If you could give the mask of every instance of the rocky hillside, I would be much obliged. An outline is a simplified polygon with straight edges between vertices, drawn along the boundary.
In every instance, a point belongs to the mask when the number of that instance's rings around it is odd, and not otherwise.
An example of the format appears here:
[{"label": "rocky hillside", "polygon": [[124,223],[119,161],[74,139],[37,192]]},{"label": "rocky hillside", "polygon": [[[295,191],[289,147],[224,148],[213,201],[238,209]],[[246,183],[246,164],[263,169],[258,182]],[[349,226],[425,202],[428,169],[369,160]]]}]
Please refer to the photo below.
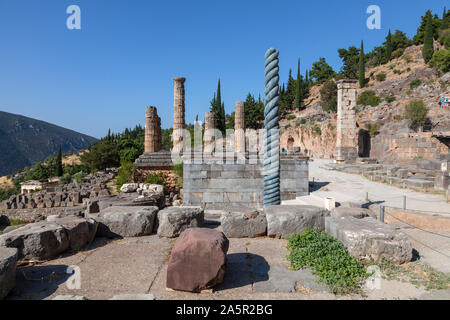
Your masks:
[{"label": "rocky hillside", "polygon": [[92,137],[42,121],[22,116],[0,111],[0,151],[0,176],[10,174],[25,167],[44,160],[50,155],[56,155],[58,150],[60,144],[64,153],[71,150],[74,152],[85,149],[98,140]]},{"label": "rocky hillside", "polygon": [[[371,131],[372,148],[370,156],[385,157],[384,161],[393,161],[397,160],[399,146],[393,145],[386,147],[386,141],[398,136],[405,135],[411,136],[415,135],[424,136],[430,144],[430,149],[446,148],[437,142],[431,141],[431,132],[444,131],[450,131],[450,108],[440,108],[439,99],[450,96],[450,73],[439,75],[437,71],[426,65],[422,57],[422,46],[412,46],[407,48],[402,56],[392,60],[387,64],[366,70],[368,81],[367,87],[358,90],[358,97],[363,91],[370,90],[374,91],[381,101],[376,107],[360,105],[357,108],[357,124],[359,128],[367,132]],[[322,85],[311,87],[309,98],[305,101],[306,109],[291,113],[296,117],[288,116],[279,123],[282,129],[281,146],[285,148],[291,145],[300,147],[309,150],[311,155],[318,157],[332,158],[336,141],[336,121],[333,114],[325,112],[320,106],[320,91]],[[406,105],[413,100],[423,100],[428,110],[428,120],[423,133],[417,133],[410,129],[407,121],[403,119]],[[379,75],[384,74],[384,80]]]}]

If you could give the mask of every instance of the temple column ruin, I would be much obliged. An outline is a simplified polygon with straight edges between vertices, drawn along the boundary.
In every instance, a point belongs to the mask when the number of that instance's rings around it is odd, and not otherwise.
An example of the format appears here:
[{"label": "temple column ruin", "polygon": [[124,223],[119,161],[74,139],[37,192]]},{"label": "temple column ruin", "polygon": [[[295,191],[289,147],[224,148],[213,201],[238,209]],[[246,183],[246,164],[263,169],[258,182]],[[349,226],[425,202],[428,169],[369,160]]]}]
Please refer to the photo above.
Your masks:
[{"label": "temple column ruin", "polygon": [[185,90],[184,83],[186,79],[183,77],[177,77],[173,79],[174,83],[174,113],[173,136],[172,134],[173,142],[173,152],[183,152],[183,135],[185,127]]},{"label": "temple column ruin", "polygon": [[205,115],[205,123],[204,144],[204,152],[211,153],[215,152],[215,128],[216,130],[215,121],[215,113],[213,112],[206,112]]},{"label": "temple column ruin", "polygon": [[357,80],[339,80],[337,83],[338,90],[337,111],[337,139],[335,153],[335,158],[337,163],[354,162],[358,155],[356,134],[357,130],[356,123],[356,113],[355,109],[356,105],[356,88]]},{"label": "temple column ruin", "polygon": [[246,137],[245,136],[245,106],[244,102],[238,101],[240,102],[236,102],[235,109],[235,123],[234,144],[234,148],[236,153],[245,153],[246,149],[245,142]]},{"label": "temple column ruin", "polygon": [[161,121],[157,113],[157,108],[153,106],[146,107],[145,122],[145,131],[144,150],[146,153],[159,152],[161,149]]}]

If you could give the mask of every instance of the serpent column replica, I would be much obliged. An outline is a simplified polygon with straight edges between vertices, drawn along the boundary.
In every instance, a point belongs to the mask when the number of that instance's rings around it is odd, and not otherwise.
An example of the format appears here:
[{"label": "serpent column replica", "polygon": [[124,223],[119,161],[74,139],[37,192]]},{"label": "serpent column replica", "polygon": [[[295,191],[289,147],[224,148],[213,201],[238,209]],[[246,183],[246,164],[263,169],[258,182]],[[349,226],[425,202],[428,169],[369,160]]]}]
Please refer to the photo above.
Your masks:
[{"label": "serpent column replica", "polygon": [[264,207],[274,205],[280,205],[280,166],[279,131],[278,103],[279,97],[279,72],[278,61],[279,52],[272,48],[265,53],[265,83],[264,136],[264,198],[263,203]]}]

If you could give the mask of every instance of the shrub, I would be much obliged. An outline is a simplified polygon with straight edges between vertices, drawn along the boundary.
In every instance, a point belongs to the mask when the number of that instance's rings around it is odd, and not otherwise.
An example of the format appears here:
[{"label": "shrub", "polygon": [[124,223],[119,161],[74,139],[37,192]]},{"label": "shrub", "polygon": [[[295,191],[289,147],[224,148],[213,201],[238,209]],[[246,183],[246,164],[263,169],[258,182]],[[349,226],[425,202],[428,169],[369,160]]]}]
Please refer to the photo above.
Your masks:
[{"label": "shrub", "polygon": [[66,173],[61,177],[60,178],[59,183],[62,185],[70,184],[73,181],[72,176],[71,174],[67,173]]},{"label": "shrub", "polygon": [[386,73],[380,73],[376,75],[376,76],[377,81],[381,81],[379,82],[385,81],[386,77]]},{"label": "shrub", "polygon": [[375,92],[371,90],[366,90],[358,97],[357,102],[358,105],[369,105],[374,107],[378,105],[381,101],[381,98],[377,96]]},{"label": "shrub", "polygon": [[306,118],[302,118],[298,120],[296,124],[297,126],[301,125],[306,124],[307,121]]},{"label": "shrub", "polygon": [[320,103],[323,110],[330,112],[336,112],[337,110],[337,87],[336,83],[332,80],[327,80],[324,84],[321,90],[320,91]]},{"label": "shrub", "polygon": [[445,73],[450,71],[450,50],[439,50],[434,53],[433,56],[429,62],[429,65],[441,72]]},{"label": "shrub", "polygon": [[407,69],[407,72],[410,72],[411,70],[411,68],[409,66]]},{"label": "shrub", "polygon": [[407,63],[413,62],[412,61],[413,59],[411,55],[406,55],[402,58],[404,58]]},{"label": "shrub", "polygon": [[398,74],[399,75],[403,73],[404,71],[396,69],[392,72],[394,72],[394,74]]},{"label": "shrub", "polygon": [[373,137],[380,132],[378,130],[378,125],[375,123],[370,123],[369,126],[369,134],[372,138]]},{"label": "shrub", "polygon": [[412,100],[407,106],[405,110],[405,113],[404,118],[408,120],[410,127],[415,128],[420,127],[424,125],[426,120],[428,110],[427,109],[422,100]]},{"label": "shrub", "polygon": [[154,173],[150,173],[146,175],[145,183],[152,184],[156,184],[165,186],[165,179],[163,175],[162,174]]},{"label": "shrub", "polygon": [[423,82],[419,79],[415,79],[411,81],[410,84],[410,89],[413,90],[419,86],[421,86],[419,85]]},{"label": "shrub", "polygon": [[396,49],[396,50],[392,52],[392,58],[398,58],[402,56],[404,52],[404,48],[400,48]]},{"label": "shrub", "polygon": [[318,125],[314,125],[314,132],[315,134],[320,136],[321,134],[321,129]]},{"label": "shrub", "polygon": [[119,191],[123,184],[130,183],[133,181],[134,171],[135,173],[135,168],[132,162],[123,161],[119,170],[116,178],[117,190]]},{"label": "shrub", "polygon": [[404,119],[402,115],[396,115],[392,118],[396,121],[400,121]]},{"label": "shrub", "polygon": [[386,103],[387,102],[390,103],[396,100],[396,97],[392,95],[391,95],[385,98]]},{"label": "shrub", "polygon": [[173,168],[174,171],[177,175],[178,176],[177,180],[177,184],[181,189],[183,186],[183,163],[181,162],[177,163],[176,163]]},{"label": "shrub", "polygon": [[296,116],[292,114],[290,114],[286,116],[287,121],[288,120],[292,120],[296,118]]},{"label": "shrub", "polygon": [[361,291],[360,287],[362,282],[367,276],[364,266],[348,254],[347,249],[340,242],[324,232],[319,231],[315,229],[306,229],[300,234],[294,235],[289,238],[288,245],[289,254],[287,258],[291,263],[292,269],[297,270],[304,268],[310,268],[314,274],[318,275],[318,281],[326,284],[334,294],[343,294],[357,292]]}]

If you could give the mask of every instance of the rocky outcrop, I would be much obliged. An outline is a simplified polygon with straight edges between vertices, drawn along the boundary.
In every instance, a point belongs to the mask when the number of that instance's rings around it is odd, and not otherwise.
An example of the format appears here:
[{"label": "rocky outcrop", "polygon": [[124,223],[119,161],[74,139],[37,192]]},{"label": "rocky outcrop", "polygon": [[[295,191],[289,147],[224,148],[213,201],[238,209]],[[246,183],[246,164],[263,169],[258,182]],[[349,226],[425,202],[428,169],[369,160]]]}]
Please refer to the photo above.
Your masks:
[{"label": "rocky outcrop", "polygon": [[4,299],[15,286],[16,267],[17,261],[17,249],[13,248],[8,248],[0,247],[0,300]]},{"label": "rocky outcrop", "polygon": [[157,234],[161,237],[167,237],[171,238],[179,236],[183,231],[189,228],[203,227],[204,223],[204,211],[202,207],[192,206],[187,206],[185,207],[170,207],[162,210],[158,212],[158,223]]},{"label": "rocky outcrop", "polygon": [[98,232],[98,236],[112,237],[116,236],[127,237],[135,237],[149,235],[153,232],[155,218],[159,208],[152,206],[147,207],[137,206],[132,207],[118,206],[113,206],[102,210],[96,219],[100,224]]},{"label": "rocky outcrop", "polygon": [[270,206],[263,209],[266,216],[268,226],[267,231],[267,235],[271,237],[282,238],[287,239],[290,235],[301,233],[306,228],[315,228],[323,231],[325,228],[325,217],[329,215],[329,212],[325,209],[313,206],[295,205],[279,205],[275,206]]},{"label": "rocky outcrop", "polygon": [[205,289],[209,289],[222,282],[225,276],[226,264],[226,256],[229,245],[229,241],[223,233],[216,230],[203,228],[190,228],[181,233],[172,250],[168,265],[166,283],[167,288],[182,291],[195,292],[199,292]]},{"label": "rocky outcrop", "polygon": [[345,216],[340,218],[328,217],[325,220],[325,226],[326,232],[332,235],[346,246],[350,255],[358,259],[370,261],[380,261],[383,257],[396,265],[411,261],[412,257],[412,248],[408,238],[404,233],[396,231],[394,227],[382,223],[372,218],[368,217],[360,219],[350,216]]}]

